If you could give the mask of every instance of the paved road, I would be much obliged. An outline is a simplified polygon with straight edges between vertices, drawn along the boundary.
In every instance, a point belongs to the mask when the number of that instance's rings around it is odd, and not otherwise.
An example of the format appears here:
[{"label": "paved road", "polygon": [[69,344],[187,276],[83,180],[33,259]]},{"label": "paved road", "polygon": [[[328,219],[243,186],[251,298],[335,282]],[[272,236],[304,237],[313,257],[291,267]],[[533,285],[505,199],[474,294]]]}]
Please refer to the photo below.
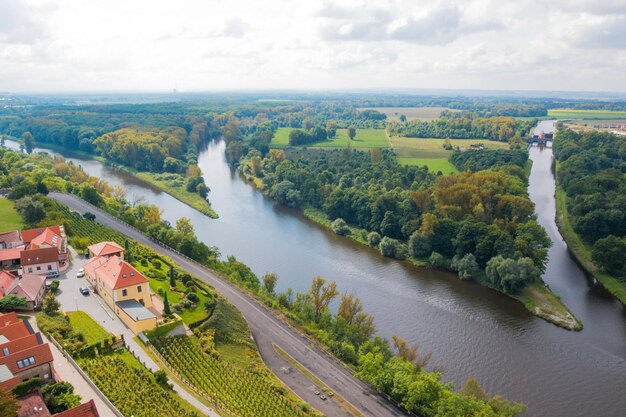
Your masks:
[{"label": "paved road", "polygon": [[134,240],[140,242],[169,257],[185,270],[211,285],[241,311],[246,319],[264,362],[275,374],[301,398],[328,416],[336,416],[349,415],[332,400],[323,401],[314,394],[311,382],[297,370],[286,371],[289,365],[274,349],[272,344],[276,344],[305,367],[319,379],[361,411],[367,417],[403,416],[403,413],[362,382],[354,378],[351,371],[334,358],[309,343],[306,338],[245,294],[210,270],[152,241],[142,233],[73,195],[50,193],[48,196],[80,212],[89,211],[97,215],[95,220],[122,233]]},{"label": "paved road", "polygon": [[[57,278],[60,283],[59,289],[56,295],[57,299],[61,304],[61,311],[82,311],[88,314],[108,331],[118,336],[123,336],[126,343],[134,354],[147,368],[154,372],[160,368],[134,339],[134,333],[128,328],[122,322],[102,299],[91,291],[89,295],[80,294],[79,288],[84,287],[92,289],[86,278],[77,278],[76,272],[81,268],[87,260],[82,256],[77,255],[74,250],[70,247],[73,257],[71,268]],[[212,410],[201,403],[188,392],[173,381],[170,381],[178,395],[206,415],[213,417],[220,417]],[[55,356],[55,367],[58,365]]]}]

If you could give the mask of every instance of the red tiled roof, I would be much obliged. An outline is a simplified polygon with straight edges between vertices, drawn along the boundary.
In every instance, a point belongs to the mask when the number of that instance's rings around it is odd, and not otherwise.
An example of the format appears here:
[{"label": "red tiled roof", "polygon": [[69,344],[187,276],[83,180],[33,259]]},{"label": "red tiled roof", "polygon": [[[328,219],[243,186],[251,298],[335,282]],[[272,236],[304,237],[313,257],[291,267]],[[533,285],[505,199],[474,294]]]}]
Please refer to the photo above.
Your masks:
[{"label": "red tiled roof", "polygon": [[149,282],[144,276],[131,265],[117,256],[112,256],[108,258],[98,257],[93,258],[84,266],[87,273],[93,278],[99,278],[105,282],[110,288],[117,289]]},{"label": "red tiled roof", "polygon": [[31,301],[35,301],[43,286],[45,286],[46,281],[46,277],[44,275],[28,274],[24,274],[15,287],[11,290],[11,294],[24,297]]},{"label": "red tiled roof", "polygon": [[88,402],[73,408],[57,414],[54,414],[53,417],[100,417],[96,407],[94,400],[93,399]]},{"label": "red tiled roof", "polygon": [[0,391],[9,391],[17,385],[22,382],[19,377],[13,377],[4,381],[0,381]]},{"label": "red tiled roof", "polygon": [[[6,365],[14,375],[29,369],[33,367],[52,362],[53,358],[49,345],[46,343],[11,354],[8,356],[0,356],[0,364]],[[35,363],[31,365],[19,368],[16,361],[25,359],[31,357],[35,357]]]},{"label": "red tiled roof", "polygon": [[18,322],[10,324],[4,327],[0,327],[0,335],[5,336],[9,340],[14,340],[31,334],[31,333],[27,326],[23,323],[19,321]]},{"label": "red tiled roof", "polygon": [[16,277],[6,271],[0,271],[0,299],[3,298],[4,294],[9,294],[13,287],[14,282],[16,279]]},{"label": "red tiled roof", "polygon": [[3,348],[9,348],[9,354],[16,353],[39,345],[39,336],[36,334],[30,334],[26,336],[9,341],[4,344],[0,343],[0,357],[3,357],[4,355],[2,351]]},{"label": "red tiled roof", "polygon": [[21,253],[23,250],[24,252],[24,247],[17,247],[19,248],[14,248],[0,249],[0,261],[4,261],[20,259]]},{"label": "red tiled roof", "polygon": [[10,231],[6,232],[0,233],[0,243],[12,243],[21,242],[21,240],[20,235],[18,231]]},{"label": "red tiled roof", "polygon": [[63,238],[58,234],[54,232],[51,228],[46,228],[42,233],[32,239],[30,243],[29,248],[33,249],[45,247],[56,247],[60,249],[62,245]]},{"label": "red tiled roof", "polygon": [[39,389],[36,390],[23,396],[18,399],[18,403],[20,407],[17,414],[18,417],[46,417],[51,415],[45,404],[43,398]]},{"label": "red tiled roof", "polygon": [[106,256],[110,255],[117,254],[124,251],[122,247],[116,243],[112,241],[104,241],[99,243],[92,245],[88,247],[89,251],[93,253],[96,256]]},{"label": "red tiled roof", "polygon": [[27,265],[32,265],[53,262],[58,261],[59,257],[59,250],[55,247],[50,248],[44,248],[28,250],[21,251],[21,262],[22,266]]},{"label": "red tiled roof", "polygon": [[58,226],[52,226],[40,228],[24,230],[23,229],[21,233],[23,242],[25,243],[29,243],[35,238],[43,233],[47,229],[51,229],[51,231],[60,236],[64,235],[62,234],[61,227],[57,225]]},{"label": "red tiled roof", "polygon": [[14,324],[20,322],[20,321],[15,312],[12,312],[8,313],[0,314],[0,329],[9,325]]}]

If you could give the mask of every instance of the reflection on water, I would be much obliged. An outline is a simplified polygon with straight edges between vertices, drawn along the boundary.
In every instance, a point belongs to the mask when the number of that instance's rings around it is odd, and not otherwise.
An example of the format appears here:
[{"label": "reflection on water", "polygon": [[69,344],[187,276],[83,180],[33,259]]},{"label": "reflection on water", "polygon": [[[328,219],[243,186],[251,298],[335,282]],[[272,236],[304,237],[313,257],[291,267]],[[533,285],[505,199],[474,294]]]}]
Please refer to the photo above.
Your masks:
[{"label": "reflection on water", "polygon": [[539,219],[553,241],[545,280],[583,322],[584,330],[578,333],[565,331],[531,315],[518,303],[474,283],[460,282],[454,274],[415,268],[407,263],[384,258],[375,251],[333,233],[307,220],[296,211],[280,207],[243,182],[225,163],[223,142],[210,143],[199,157],[199,165],[211,190],[210,199],[220,218],[212,220],[165,194],[121,171],[107,167],[96,161],[72,158],[90,174],[127,187],[129,201],[141,197],[163,209],[163,217],[172,223],[182,215],[190,218],[200,239],[209,245],[217,246],[224,255],[235,255],[259,274],[272,271],[279,273],[278,289],[306,290],[313,276],[318,275],[337,282],[340,290],[354,293],[362,298],[366,310],[374,314],[379,332],[385,336],[397,334],[434,351],[434,363],[445,365],[445,379],[462,381],[469,377],[476,377],[488,391],[526,402],[529,406],[528,416],[623,416],[626,408],[626,314],[623,308],[603,291],[589,286],[587,279],[570,257],[554,223],[554,180],[550,170],[552,149],[531,148],[530,155],[534,163],[529,188],[531,198],[535,201]]}]

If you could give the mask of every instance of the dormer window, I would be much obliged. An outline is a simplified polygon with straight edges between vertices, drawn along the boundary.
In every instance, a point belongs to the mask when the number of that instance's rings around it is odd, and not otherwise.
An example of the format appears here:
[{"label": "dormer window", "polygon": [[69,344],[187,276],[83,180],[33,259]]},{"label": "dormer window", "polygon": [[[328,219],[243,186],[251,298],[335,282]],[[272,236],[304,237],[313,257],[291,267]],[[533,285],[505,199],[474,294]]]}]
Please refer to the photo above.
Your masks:
[{"label": "dormer window", "polygon": [[131,271],[130,276],[134,276],[135,275],[133,271],[132,273]]},{"label": "dormer window", "polygon": [[122,278],[126,278],[127,276],[128,275],[124,274],[123,273]]}]

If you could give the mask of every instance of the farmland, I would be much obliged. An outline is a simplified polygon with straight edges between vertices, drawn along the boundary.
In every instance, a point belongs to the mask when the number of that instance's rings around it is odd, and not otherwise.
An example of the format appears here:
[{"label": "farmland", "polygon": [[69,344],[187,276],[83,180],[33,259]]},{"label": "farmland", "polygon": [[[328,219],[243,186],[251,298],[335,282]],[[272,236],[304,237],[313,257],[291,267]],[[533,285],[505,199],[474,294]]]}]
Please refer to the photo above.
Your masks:
[{"label": "farmland", "polygon": [[[326,141],[314,143],[306,145],[307,147],[324,148],[343,148],[349,145],[354,148],[384,148],[389,147],[389,141],[386,131],[382,129],[357,129],[355,138],[351,142],[349,139],[347,129],[337,129],[335,137]],[[289,146],[289,134],[293,128],[279,128],[275,134],[270,144],[270,147],[282,147]]]},{"label": "farmland", "polygon": [[445,107],[378,107],[376,108],[360,108],[357,110],[375,110],[386,115],[389,121],[399,121],[399,117],[402,115],[406,116],[408,120],[422,120],[427,121],[437,119],[440,117],[441,112],[445,110],[456,111]]},{"label": "farmland", "polygon": [[440,171],[445,175],[453,173],[458,173],[458,169],[453,165],[449,162],[447,158],[398,158],[398,160],[401,165],[414,166],[427,166],[430,171],[436,173]]},{"label": "farmland", "polygon": [[548,114],[549,118],[564,119],[607,119],[605,120],[614,119],[626,119],[626,111],[593,110],[562,109],[549,109]]},{"label": "farmland", "polygon": [[282,387],[269,383],[267,379],[257,372],[253,372],[218,360],[203,351],[194,339],[184,336],[176,336],[157,339],[153,345],[165,361],[189,384],[197,388],[203,397],[227,413],[243,417],[251,417],[259,415],[281,417],[295,417],[308,415],[293,401],[284,395]]},{"label": "farmland", "polygon": [[99,325],[86,313],[82,311],[67,312],[70,323],[73,329],[84,336],[85,342],[89,345],[97,344],[111,338],[111,334],[107,332]]},{"label": "farmland", "polygon": [[16,211],[14,207],[14,202],[6,198],[0,198],[0,232],[15,230],[19,230],[23,228],[23,222],[21,217]]}]

